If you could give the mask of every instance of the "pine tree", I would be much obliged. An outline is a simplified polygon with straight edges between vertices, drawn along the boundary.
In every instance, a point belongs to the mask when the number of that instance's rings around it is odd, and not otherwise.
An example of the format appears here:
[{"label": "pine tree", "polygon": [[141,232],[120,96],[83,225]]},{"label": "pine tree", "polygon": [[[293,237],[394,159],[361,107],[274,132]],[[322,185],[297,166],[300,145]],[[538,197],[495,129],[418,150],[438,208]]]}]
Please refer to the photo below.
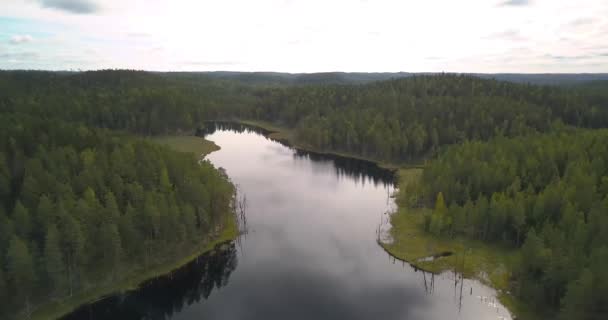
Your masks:
[{"label": "pine tree", "polygon": [[55,220],[57,219],[54,210],[54,206],[50,199],[46,195],[42,195],[40,199],[36,210],[34,227],[36,235],[41,238],[44,238],[44,236],[47,231],[49,224],[58,222]]},{"label": "pine tree", "polygon": [[106,215],[105,219],[108,221],[113,223],[117,223],[119,219],[120,215],[120,213],[116,199],[113,193],[112,192],[108,192],[105,196],[105,215]]},{"label": "pine tree", "polygon": [[593,275],[589,269],[584,269],[578,279],[570,284],[566,294],[562,301],[562,312],[560,315],[560,319],[568,320],[571,319],[594,319],[592,310],[594,297],[593,294]]},{"label": "pine tree", "polygon": [[100,231],[101,233],[101,244],[103,255],[103,263],[107,265],[109,270],[111,270],[113,276],[115,272],[121,265],[122,250],[120,234],[119,235],[118,229],[114,223],[110,222],[105,222],[102,226]]},{"label": "pine tree", "polygon": [[166,167],[163,167],[161,171],[159,183],[160,189],[161,192],[166,193],[170,193],[172,189],[172,185],[169,178],[168,172]]},{"label": "pine tree", "polygon": [[134,208],[129,204],[126,208],[124,214],[120,217],[119,228],[119,233],[121,237],[121,241],[125,254],[126,260],[134,258],[134,256],[140,252],[140,248],[142,240],[136,227],[135,228],[134,220],[136,216]]},{"label": "pine tree", "polygon": [[[12,220],[3,213],[3,209],[0,205],[0,253],[2,256],[0,256],[0,261],[4,258],[3,256],[7,249],[14,234],[15,233],[14,228],[14,224]],[[0,268],[4,267],[0,264]]]},{"label": "pine tree", "polygon": [[18,300],[21,300],[24,304],[26,308],[26,312],[29,316],[30,310],[30,301],[34,288],[36,279],[33,259],[27,246],[18,236],[14,236],[11,241],[8,249],[6,261],[7,261],[7,277],[10,281],[12,290],[16,295]]},{"label": "pine tree", "polygon": [[11,180],[10,171],[7,163],[6,158],[4,153],[0,152],[0,203],[6,203],[11,193]]},{"label": "pine tree", "polygon": [[37,179],[30,174],[26,174],[23,183],[20,197],[24,204],[25,205],[31,208],[36,208],[39,198],[44,190],[41,190],[41,187]]},{"label": "pine tree", "polygon": [[438,192],[435,204],[435,208],[432,214],[430,224],[430,232],[437,235],[441,234],[445,226],[444,227],[446,216],[447,210],[442,192]]},{"label": "pine tree", "polygon": [[47,230],[44,248],[44,260],[46,268],[46,273],[53,292],[60,292],[63,288],[65,277],[65,265],[60,248],[60,240],[57,228],[54,224],[50,224],[47,229]]},{"label": "pine tree", "polygon": [[72,295],[77,283],[76,284],[77,278],[80,272],[80,268],[84,255],[83,248],[84,250],[84,238],[81,227],[77,221],[69,214],[63,217],[61,228],[62,239],[61,240],[61,246],[63,250],[66,266],[68,279],[69,291],[70,296]]},{"label": "pine tree", "polygon": [[24,239],[28,238],[31,231],[31,218],[28,210],[24,207],[20,201],[17,201],[14,208],[13,213],[13,220],[15,221],[15,225],[16,231],[19,236]]},{"label": "pine tree", "polygon": [[[0,267],[0,301],[6,301],[7,297],[8,292],[9,293],[7,281],[6,281],[3,269],[3,267]],[[2,315],[4,311],[0,311],[0,315]],[[0,302],[0,305],[2,305],[2,302]]]}]

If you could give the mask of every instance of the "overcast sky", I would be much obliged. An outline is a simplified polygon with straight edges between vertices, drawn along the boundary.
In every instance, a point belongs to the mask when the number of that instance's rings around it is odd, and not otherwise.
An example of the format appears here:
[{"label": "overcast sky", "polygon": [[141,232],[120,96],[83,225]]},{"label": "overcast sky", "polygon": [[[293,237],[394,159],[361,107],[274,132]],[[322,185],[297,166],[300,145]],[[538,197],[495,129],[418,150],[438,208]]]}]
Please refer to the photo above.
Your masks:
[{"label": "overcast sky", "polygon": [[307,0],[0,0],[0,69],[49,69],[53,70],[119,68],[154,70],[225,70],[303,72],[340,71],[385,72],[407,71],[460,72],[608,72],[608,0]]}]

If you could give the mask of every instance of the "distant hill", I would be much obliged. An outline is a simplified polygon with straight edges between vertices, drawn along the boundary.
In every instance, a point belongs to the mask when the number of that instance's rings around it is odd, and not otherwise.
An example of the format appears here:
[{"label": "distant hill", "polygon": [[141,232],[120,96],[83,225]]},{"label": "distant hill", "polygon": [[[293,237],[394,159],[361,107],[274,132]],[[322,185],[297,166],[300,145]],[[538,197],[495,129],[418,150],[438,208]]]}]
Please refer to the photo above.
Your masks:
[{"label": "distant hill", "polygon": [[168,73],[174,75],[180,75],[186,77],[198,76],[207,78],[236,81],[246,84],[253,85],[300,85],[323,84],[361,84],[398,78],[410,77],[415,74],[402,72],[396,73],[356,73],[336,72],[314,73],[289,73],[267,72],[242,72],[216,71],[214,72],[190,72]]},{"label": "distant hill", "polygon": [[[244,72],[216,71],[214,72],[189,72],[171,73],[169,74],[194,77],[199,76],[215,79],[230,80],[252,85],[299,85],[322,84],[363,84],[378,81],[410,77],[417,75],[432,75],[441,73],[412,73],[406,72],[384,73],[335,72],[315,73],[289,73],[267,72]],[[573,85],[595,81],[608,81],[608,73],[586,74],[528,74],[506,73],[493,74],[473,73],[467,73],[470,75],[486,79],[493,79],[518,83],[526,83],[542,85]]]},{"label": "distant hill", "polygon": [[595,73],[573,74],[525,74],[506,73],[502,74],[470,74],[482,78],[487,78],[518,83],[527,83],[543,85],[572,85],[598,81],[608,81],[608,73]]},{"label": "distant hill", "polygon": [[[130,70],[106,70],[79,72],[51,72],[41,71],[37,72],[16,70],[7,72],[16,76],[24,76],[31,80],[35,73],[38,80],[60,76],[79,74],[88,82],[93,78],[97,81],[118,76],[124,81],[131,80],[135,78],[148,79],[150,74],[154,74],[174,79],[204,81],[225,80],[245,85],[264,86],[293,86],[316,85],[328,85],[333,84],[342,85],[365,84],[373,82],[427,75],[456,74],[459,73],[442,73],[422,72],[418,73],[404,72],[375,72],[371,73],[357,72],[290,73],[270,72],[211,71],[207,72],[150,72]],[[478,73],[461,73],[484,79],[491,79],[516,83],[527,83],[537,85],[570,86],[582,84],[596,86],[605,86],[608,81],[608,73],[554,74],[549,73],[537,74],[501,73],[492,74]],[[88,77],[92,73],[95,77]]]}]

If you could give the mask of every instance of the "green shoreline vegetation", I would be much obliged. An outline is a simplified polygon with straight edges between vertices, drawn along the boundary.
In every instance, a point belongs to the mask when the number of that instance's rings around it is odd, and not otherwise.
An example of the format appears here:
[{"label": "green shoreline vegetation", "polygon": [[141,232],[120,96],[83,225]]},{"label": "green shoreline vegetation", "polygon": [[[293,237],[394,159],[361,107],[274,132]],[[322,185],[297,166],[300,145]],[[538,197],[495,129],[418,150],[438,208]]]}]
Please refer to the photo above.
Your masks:
[{"label": "green shoreline vegetation", "polygon": [[[413,261],[432,251],[451,250],[457,254],[421,264],[430,269],[459,268],[458,244],[468,248],[462,269],[465,274],[481,274],[474,263],[489,269],[481,279],[516,298],[502,298],[526,319],[517,306],[524,301],[536,312],[567,319],[603,319],[608,312],[608,133],[608,82],[583,83],[571,86],[547,86],[504,82],[460,74],[433,74],[361,84],[312,83],[304,85],[259,85],[210,77],[204,74],[154,73],[124,70],[105,70],[92,72],[64,73],[25,71],[0,71],[0,120],[6,120],[0,141],[0,284],[0,307],[25,305],[33,292],[36,299],[65,293],[66,281],[58,275],[77,266],[89,272],[82,277],[98,275],[90,261],[112,262],[123,249],[145,253],[144,248],[121,248],[118,244],[138,243],[125,239],[133,219],[139,237],[159,245],[170,236],[158,227],[158,217],[180,217],[183,228],[195,225],[211,231],[215,221],[207,216],[217,203],[210,200],[228,193],[217,170],[204,164],[199,186],[189,186],[180,167],[197,163],[195,157],[131,139],[135,136],[164,136],[197,130],[198,124],[217,119],[235,119],[273,131],[269,136],[308,151],[346,156],[372,161],[392,170],[409,167],[415,182],[400,187],[399,212],[394,215],[395,251],[413,241],[424,242],[398,254]],[[198,144],[166,137],[164,142],[198,150]],[[74,257],[86,247],[90,257]],[[107,265],[102,274],[111,273]]]},{"label": "green shoreline vegetation", "polygon": [[[213,238],[181,257],[177,257],[174,261],[165,262],[155,266],[142,268],[138,270],[134,270],[109,284],[76,294],[60,301],[55,301],[39,306],[31,315],[30,320],[57,319],[87,304],[92,303],[109,295],[136,290],[139,286],[147,281],[170,273],[191,262],[198,257],[213,250],[216,246],[226,242],[232,241],[238,237],[239,233],[235,215],[230,212],[225,215],[222,229]],[[219,146],[213,142],[200,137],[184,135],[175,135],[171,136],[162,136],[149,138],[155,142],[167,146],[177,151],[192,153],[203,157],[215,151],[220,150]],[[26,319],[25,316],[17,319]]]},{"label": "green shoreline vegetation", "polygon": [[193,153],[200,156],[204,157],[212,152],[220,150],[220,146],[219,146],[212,141],[207,140],[204,138],[195,136],[187,135],[168,135],[164,136],[156,136],[149,138],[153,141],[168,146],[176,151]]},{"label": "green shoreline vegetation", "polygon": [[[455,271],[470,279],[476,279],[497,290],[499,300],[519,319],[535,320],[543,318],[544,314],[536,311],[524,304],[509,293],[509,285],[510,269],[517,258],[517,252],[512,248],[459,237],[453,238],[442,238],[429,233],[424,230],[424,216],[430,214],[432,210],[425,208],[409,208],[404,193],[400,191],[395,195],[398,211],[391,214],[391,227],[390,234],[392,239],[391,243],[377,242],[381,247],[394,257],[420,269],[437,274],[447,271]],[[364,160],[376,163],[378,166],[395,172],[400,190],[406,189],[407,184],[418,184],[425,166],[419,165],[389,164],[370,158],[337,152],[316,150],[295,142],[293,130],[262,121],[248,120],[234,120],[234,122],[261,128],[269,132],[269,138],[285,142],[298,149]],[[434,259],[425,259],[447,252],[451,255]]]},{"label": "green shoreline vegetation", "polygon": [[237,236],[233,204],[235,188],[225,174],[194,154],[215,149],[213,143],[197,144],[194,152],[179,152],[172,148],[183,148],[191,138],[165,139],[172,147],[133,135],[60,121],[51,121],[23,114],[3,114],[0,118],[0,181],[0,283],[0,316],[12,319],[42,319],[55,318],[111,293],[134,289],[143,281],[171,271],[214,247],[217,243],[233,239]]},{"label": "green shoreline vegetation", "polygon": [[[174,261],[166,263],[149,268],[143,268],[140,270],[134,270],[124,277],[116,282],[102,287],[96,288],[86,292],[80,293],[61,301],[55,301],[42,305],[34,311],[29,319],[34,320],[57,319],[87,304],[92,303],[110,295],[136,290],[139,286],[147,281],[170,273],[191,262],[198,257],[213,250],[216,246],[233,240],[237,238],[239,234],[238,227],[234,215],[230,214],[228,222],[214,239],[209,242],[202,245],[195,250]],[[17,319],[28,319],[24,316]]]},{"label": "green shoreline vegetation", "polygon": [[[390,241],[385,242],[379,241],[379,245],[383,248],[392,256],[422,270],[436,274],[448,271],[454,271],[461,274],[466,278],[475,279],[497,290],[497,296],[503,305],[515,316],[519,319],[525,319],[534,320],[543,318],[541,314],[524,305],[515,297],[508,293],[510,289],[509,284],[510,270],[517,258],[517,251],[509,247],[472,240],[459,236],[452,238],[439,237],[426,231],[424,217],[431,214],[432,209],[420,207],[412,208],[407,205],[407,198],[404,194],[408,184],[419,183],[423,169],[413,168],[399,169],[397,174],[399,190],[395,198],[398,208],[396,212],[391,213]],[[432,260],[428,257],[437,257]]]},{"label": "green shoreline vegetation", "polygon": [[[608,166],[605,161],[608,157],[608,129],[591,130],[563,128],[550,133],[514,138],[499,138],[484,142],[470,142],[448,148],[420,172],[402,172],[398,199],[399,211],[392,216],[394,243],[382,245],[395,255],[429,270],[438,272],[450,268],[480,278],[500,290],[502,300],[521,319],[553,318],[566,319],[582,318],[599,319],[605,315],[606,296],[591,293],[608,291],[608,249],[607,244],[608,220]],[[417,259],[446,251],[453,252],[451,256],[423,262]]]},{"label": "green shoreline vegetation", "polygon": [[424,166],[422,164],[402,163],[399,164],[380,160],[351,153],[334,151],[316,148],[308,144],[299,142],[295,137],[295,131],[286,127],[275,125],[266,121],[252,120],[245,120],[237,119],[229,121],[243,124],[248,126],[257,127],[269,131],[268,138],[283,142],[297,149],[310,152],[328,155],[332,155],[349,158],[367,161],[374,163],[379,167],[395,172],[402,168],[420,168]]},{"label": "green shoreline vegetation", "polygon": [[[390,233],[393,241],[389,243],[378,242],[380,246],[394,257],[423,270],[434,273],[453,271],[460,273],[467,278],[476,279],[497,290],[497,297],[517,319],[536,320],[554,316],[554,309],[539,306],[528,302],[512,294],[514,273],[519,272],[518,267],[521,263],[521,252],[509,245],[467,238],[463,235],[442,236],[429,232],[426,225],[434,210],[423,206],[411,206],[412,199],[406,192],[420,187],[424,166],[420,165],[402,165],[387,164],[372,158],[358,156],[337,152],[316,150],[296,142],[293,130],[262,121],[246,120],[236,120],[236,122],[265,129],[270,132],[268,137],[286,142],[298,149],[360,159],[373,162],[379,166],[397,172],[399,192],[396,196],[398,210],[391,215],[391,228]],[[440,256],[444,253],[449,253],[449,256]],[[438,257],[432,260],[427,257]]]}]

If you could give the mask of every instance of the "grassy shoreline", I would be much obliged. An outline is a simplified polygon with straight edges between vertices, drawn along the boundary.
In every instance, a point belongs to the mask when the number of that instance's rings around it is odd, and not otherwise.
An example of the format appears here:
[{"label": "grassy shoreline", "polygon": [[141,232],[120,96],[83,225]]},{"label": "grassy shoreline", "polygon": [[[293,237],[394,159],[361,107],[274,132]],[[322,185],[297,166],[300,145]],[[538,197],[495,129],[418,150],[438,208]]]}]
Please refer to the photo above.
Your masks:
[{"label": "grassy shoreline", "polygon": [[[498,297],[502,304],[517,318],[531,320],[542,319],[543,315],[509,293],[509,281],[511,274],[510,270],[517,260],[517,250],[499,245],[458,237],[451,238],[434,236],[424,230],[424,215],[429,213],[432,209],[424,208],[409,208],[404,205],[400,205],[397,198],[398,210],[391,215],[391,227],[390,234],[393,242],[387,243],[379,242],[380,246],[388,253],[397,259],[404,261],[415,267],[429,272],[436,273],[452,270],[461,273],[467,278],[476,279],[497,290]],[[400,169],[399,174],[399,184],[402,190],[405,185],[419,178],[422,169]],[[452,253],[451,255],[433,259],[423,259],[439,255],[446,252]]]},{"label": "grassy shoreline", "polygon": [[164,136],[149,137],[151,141],[165,145],[177,151],[194,153],[198,156],[204,157],[212,152],[217,151],[221,149],[215,142],[204,139],[204,138],[191,135],[168,135]]},{"label": "grassy shoreline", "polygon": [[[544,318],[542,314],[509,293],[510,266],[516,258],[516,250],[492,244],[487,244],[480,241],[466,239],[458,237],[452,239],[437,237],[423,230],[423,216],[425,209],[406,210],[401,207],[398,212],[393,213],[391,220],[391,235],[393,239],[392,243],[377,242],[389,254],[399,260],[404,261],[419,269],[438,274],[445,271],[452,270],[463,274],[465,278],[475,279],[497,290],[497,297],[506,308],[518,319],[536,320]],[[431,260],[423,259],[449,251],[451,255]]]},{"label": "grassy shoreline", "polygon": [[[508,290],[509,286],[510,268],[517,258],[515,249],[459,237],[452,239],[437,237],[424,231],[423,224],[423,219],[426,208],[408,209],[404,206],[398,204],[398,211],[391,216],[391,235],[394,241],[390,243],[377,242],[386,252],[395,258],[406,262],[417,268],[434,273],[439,273],[449,270],[455,270],[463,274],[466,278],[475,279],[497,290],[498,298],[501,302],[517,319],[538,320],[544,316],[510,294]],[[294,142],[293,130],[262,121],[246,120],[235,120],[235,122],[264,129],[270,132],[269,138],[284,142],[298,149],[317,153],[347,157],[368,161],[375,163],[380,167],[393,171],[399,176],[399,185],[402,186],[421,174],[424,165],[401,164],[387,163],[374,159],[346,153],[318,150]],[[443,257],[430,261],[421,259],[440,254],[446,252],[451,252],[450,256]]]},{"label": "grassy shoreline", "polygon": [[[152,267],[133,270],[127,275],[116,283],[109,284],[80,293],[76,294],[69,298],[59,301],[55,301],[42,305],[35,310],[29,319],[36,320],[53,319],[57,319],[87,304],[92,303],[113,294],[135,290],[143,283],[157,277],[168,274],[192,261],[201,255],[213,250],[218,245],[236,239],[239,233],[236,218],[230,214],[223,228],[217,237],[210,241],[201,245],[181,258],[174,261],[168,262]],[[17,319],[27,319],[24,315]]]}]

